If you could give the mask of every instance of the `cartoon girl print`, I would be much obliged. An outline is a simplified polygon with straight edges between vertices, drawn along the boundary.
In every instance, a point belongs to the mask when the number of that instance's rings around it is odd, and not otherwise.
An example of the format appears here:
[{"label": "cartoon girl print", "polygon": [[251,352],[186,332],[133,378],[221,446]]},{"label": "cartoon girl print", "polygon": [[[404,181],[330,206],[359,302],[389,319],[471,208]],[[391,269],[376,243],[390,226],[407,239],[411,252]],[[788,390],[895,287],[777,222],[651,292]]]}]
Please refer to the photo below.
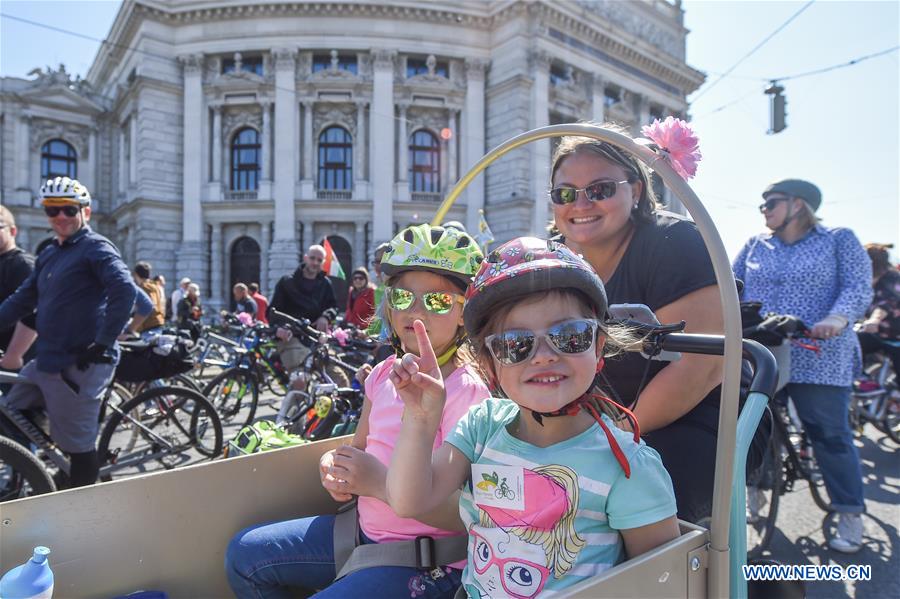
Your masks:
[{"label": "cartoon girl print", "polygon": [[524,471],[524,509],[520,510],[483,505],[479,505],[479,522],[471,526],[469,531],[476,587],[467,589],[471,594],[482,598],[497,597],[512,597],[518,599],[529,599],[540,594],[551,575],[557,580],[571,569],[586,541],[576,533],[574,522],[578,504],[579,491],[576,472],[566,466],[550,465]]}]

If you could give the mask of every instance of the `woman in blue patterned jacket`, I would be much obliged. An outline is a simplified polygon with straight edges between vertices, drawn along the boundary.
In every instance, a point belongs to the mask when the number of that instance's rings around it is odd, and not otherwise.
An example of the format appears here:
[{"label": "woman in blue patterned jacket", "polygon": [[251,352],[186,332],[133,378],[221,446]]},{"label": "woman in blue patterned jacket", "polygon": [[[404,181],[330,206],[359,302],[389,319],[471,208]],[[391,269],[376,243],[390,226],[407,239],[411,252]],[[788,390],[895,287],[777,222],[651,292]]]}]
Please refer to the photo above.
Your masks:
[{"label": "woman in blue patterned jacket", "polygon": [[762,311],[796,315],[811,326],[811,335],[820,339],[820,353],[792,347],[790,381],[786,389],[796,407],[810,440],[834,509],[839,515],[837,534],[828,543],[836,551],[854,553],[861,548],[863,529],[861,514],[865,511],[860,461],[847,420],[853,376],[860,360],[859,343],[849,324],[863,316],[872,298],[870,259],[852,231],[845,228],[830,228],[820,225],[814,213],[821,204],[821,191],[807,180],[787,179],[772,184],[762,194],[765,201],[760,207],[770,232],[755,236],[747,242],[732,264],[736,277],[744,281],[743,299],[763,302]]}]

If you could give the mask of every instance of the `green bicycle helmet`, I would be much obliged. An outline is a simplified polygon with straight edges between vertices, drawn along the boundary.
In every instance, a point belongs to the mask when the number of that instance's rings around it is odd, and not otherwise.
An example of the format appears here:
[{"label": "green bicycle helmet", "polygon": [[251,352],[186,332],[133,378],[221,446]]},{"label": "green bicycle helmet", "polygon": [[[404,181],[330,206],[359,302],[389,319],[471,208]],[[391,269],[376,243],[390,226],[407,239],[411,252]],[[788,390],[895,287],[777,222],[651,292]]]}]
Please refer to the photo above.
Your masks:
[{"label": "green bicycle helmet", "polygon": [[381,261],[381,270],[389,277],[405,271],[425,271],[453,278],[466,287],[470,284],[483,259],[483,255],[476,241],[468,234],[455,228],[447,228],[425,224],[407,227],[392,240]]}]

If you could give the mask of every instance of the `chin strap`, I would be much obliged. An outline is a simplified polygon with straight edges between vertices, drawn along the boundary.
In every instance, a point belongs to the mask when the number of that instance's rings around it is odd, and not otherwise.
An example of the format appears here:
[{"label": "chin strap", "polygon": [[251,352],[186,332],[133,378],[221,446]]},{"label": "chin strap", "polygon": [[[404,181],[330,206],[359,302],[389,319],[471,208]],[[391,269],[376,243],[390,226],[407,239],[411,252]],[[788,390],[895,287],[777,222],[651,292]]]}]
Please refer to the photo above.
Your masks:
[{"label": "chin strap", "polygon": [[777,227],[773,231],[773,233],[779,233],[785,229],[796,216],[797,216],[798,212],[794,211],[793,212],[791,207],[788,208],[789,212],[783,220],[782,224]]},{"label": "chin strap", "polygon": [[[606,403],[612,406],[628,420],[633,432],[633,441],[638,444],[640,440],[640,430],[638,421],[632,411],[609,398],[603,395],[592,393],[588,391],[580,397],[559,409],[551,412],[543,412],[531,411],[532,417],[543,427],[543,417],[575,416],[583,409],[589,413],[597,422],[603,430],[614,456],[625,474],[626,478],[630,478],[631,471],[629,463],[615,437],[603,419],[597,408],[600,403]],[[603,358],[598,363],[597,373],[603,368]]]}]

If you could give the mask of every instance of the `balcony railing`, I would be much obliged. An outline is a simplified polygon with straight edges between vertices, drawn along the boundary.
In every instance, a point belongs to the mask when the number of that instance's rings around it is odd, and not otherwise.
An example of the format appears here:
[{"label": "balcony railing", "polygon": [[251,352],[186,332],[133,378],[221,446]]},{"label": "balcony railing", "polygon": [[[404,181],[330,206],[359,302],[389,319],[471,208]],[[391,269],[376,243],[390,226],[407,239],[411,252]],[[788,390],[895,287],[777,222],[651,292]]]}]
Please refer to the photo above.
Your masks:
[{"label": "balcony railing", "polygon": [[224,199],[227,201],[249,201],[256,200],[258,196],[258,192],[256,190],[250,191],[240,191],[226,190],[224,193]]},{"label": "balcony railing", "polygon": [[439,202],[441,199],[441,193],[437,192],[411,192],[411,201],[434,202]]},{"label": "balcony railing", "polygon": [[352,190],[317,190],[316,193],[317,199],[322,200],[352,200]]}]

